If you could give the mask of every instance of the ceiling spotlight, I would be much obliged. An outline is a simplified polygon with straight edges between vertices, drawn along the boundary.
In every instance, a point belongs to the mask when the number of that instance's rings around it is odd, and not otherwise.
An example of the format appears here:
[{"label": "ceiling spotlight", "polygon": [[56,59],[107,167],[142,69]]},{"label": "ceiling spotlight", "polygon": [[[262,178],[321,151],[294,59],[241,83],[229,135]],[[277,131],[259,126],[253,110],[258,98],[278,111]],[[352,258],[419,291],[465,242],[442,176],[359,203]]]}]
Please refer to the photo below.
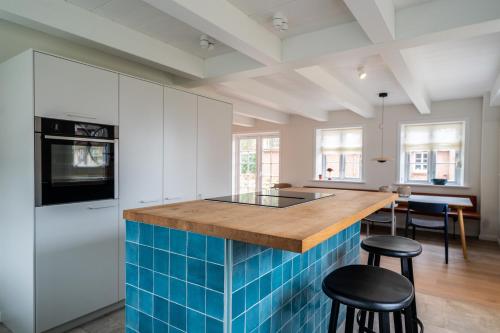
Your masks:
[{"label": "ceiling spotlight", "polygon": [[207,35],[204,34],[200,36],[200,46],[202,49],[206,49],[210,51],[214,49],[215,47],[215,41],[207,36]]},{"label": "ceiling spotlight", "polygon": [[282,12],[279,12],[275,13],[272,19],[272,23],[274,28],[278,31],[280,32],[288,30],[288,19]]},{"label": "ceiling spotlight", "polygon": [[364,80],[367,76],[367,74],[365,70],[364,71],[364,66],[359,66],[357,69],[359,79],[362,80]]}]

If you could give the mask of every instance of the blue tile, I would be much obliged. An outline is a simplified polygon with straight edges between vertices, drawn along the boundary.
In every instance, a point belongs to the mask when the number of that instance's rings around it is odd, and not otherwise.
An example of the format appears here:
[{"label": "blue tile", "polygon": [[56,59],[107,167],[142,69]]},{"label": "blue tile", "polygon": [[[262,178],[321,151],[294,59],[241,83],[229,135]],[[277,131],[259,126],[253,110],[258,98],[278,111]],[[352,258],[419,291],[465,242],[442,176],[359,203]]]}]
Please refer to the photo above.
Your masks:
[{"label": "blue tile", "polygon": [[162,298],[155,296],[154,299],[154,317],[168,323],[169,317],[168,319],[169,309],[169,302],[166,300]]},{"label": "blue tile", "polygon": [[245,267],[246,273],[246,281],[249,282],[255,280],[259,275],[260,270],[259,269],[259,256],[254,256],[246,261],[246,269]]},{"label": "blue tile", "polygon": [[170,231],[170,251],[178,254],[182,254],[184,255],[186,254],[187,242],[186,232],[178,230],[172,229]]},{"label": "blue tile", "polygon": [[138,263],[138,244],[129,242],[126,242],[125,245],[125,255],[126,261],[127,263],[131,263],[137,265]]},{"label": "blue tile", "polygon": [[[271,318],[269,318],[263,322],[259,327],[259,333],[271,333]],[[306,330],[303,332],[311,332],[314,330]]]},{"label": "blue tile", "polygon": [[185,331],[186,329],[186,308],[182,306],[180,306],[174,303],[170,303],[170,316],[169,321],[170,325],[171,325],[181,330]]},{"label": "blue tile", "polygon": [[246,254],[247,248],[246,250],[247,245],[246,243],[237,241],[233,241],[233,260],[235,264],[244,261],[246,258]]},{"label": "blue tile", "polygon": [[256,305],[255,306],[246,312],[246,331],[249,332],[258,327],[259,321],[259,307],[260,306]]},{"label": "blue tile", "polygon": [[204,261],[191,258],[187,258],[187,269],[188,271],[187,276],[187,280],[190,282],[203,286],[205,286],[205,280],[206,262]]},{"label": "blue tile", "polygon": [[130,221],[126,221],[126,240],[129,241],[138,243],[139,241],[139,224],[136,222]]},{"label": "blue tile", "polygon": [[179,304],[184,305],[186,304],[186,282],[172,278],[170,278],[170,300]]},{"label": "blue tile", "polygon": [[301,269],[300,268],[300,256],[298,256],[294,258],[292,262],[292,275],[295,276],[300,273]]},{"label": "blue tile", "polygon": [[152,271],[148,269],[140,268],[139,271],[139,287],[147,291],[153,292],[153,271]]},{"label": "blue tile", "polygon": [[154,333],[169,333],[169,329],[167,324],[159,320],[155,319],[153,319],[153,329]]},{"label": "blue tile", "polygon": [[191,257],[197,258],[203,260],[207,259],[206,258],[206,249],[207,245],[206,236],[195,233],[188,232],[187,247],[187,255]]},{"label": "blue tile", "polygon": [[139,332],[143,333],[153,333],[153,318],[141,312],[139,314]]},{"label": "blue tile", "polygon": [[247,251],[246,255],[248,259],[249,258],[253,256],[258,254],[261,250],[261,248],[259,245],[253,244],[247,244]]},{"label": "blue tile", "polygon": [[278,289],[272,293],[272,310],[273,312],[277,310],[282,304],[282,289]]},{"label": "blue tile", "polygon": [[170,275],[177,278],[182,280],[186,280],[186,257],[184,256],[179,255],[171,253],[170,254]]},{"label": "blue tile", "polygon": [[245,262],[241,262],[233,266],[232,281],[232,286],[233,290],[236,290],[244,286],[246,281],[245,276]]},{"label": "blue tile", "polygon": [[145,291],[139,290],[139,310],[146,314],[151,315],[153,314],[153,294],[150,293]]},{"label": "blue tile", "polygon": [[232,317],[235,318],[241,314],[245,311],[245,288],[243,288],[233,293],[232,298]]},{"label": "blue tile", "polygon": [[282,274],[283,274],[282,270],[282,266],[280,266],[278,267],[272,271],[272,290],[276,290],[278,288],[282,285]]},{"label": "blue tile", "polygon": [[283,251],[279,249],[273,249],[272,252],[272,267],[275,268],[282,264],[283,256]]},{"label": "blue tile", "polygon": [[246,309],[248,309],[254,305],[259,301],[259,281],[258,279],[253,282],[249,284],[245,287],[246,299],[245,306],[246,304]]},{"label": "blue tile", "polygon": [[138,267],[134,265],[130,264],[126,264],[126,282],[134,286],[138,286]]},{"label": "blue tile", "polygon": [[284,263],[282,267],[283,267],[283,282],[286,282],[291,279],[292,275],[292,261],[287,261],[289,262]]},{"label": "blue tile", "polygon": [[[197,285],[188,283],[187,288],[187,303],[188,307],[189,307],[200,312],[205,312],[205,293],[206,289]],[[207,297],[207,301],[210,302],[212,300]]]},{"label": "blue tile", "polygon": [[139,298],[138,293],[138,289],[132,286],[127,284],[126,287],[126,304],[136,308],[138,307],[138,300]]},{"label": "blue tile", "polygon": [[139,311],[134,308],[129,307],[131,306],[126,306],[125,314],[127,327],[137,330],[139,329]]},{"label": "blue tile", "polygon": [[211,289],[221,292],[224,292],[224,266],[219,265],[210,263],[207,263],[207,271],[206,286]]},{"label": "blue tile", "polygon": [[146,246],[140,245],[139,248],[139,266],[151,269],[153,269],[153,248]]},{"label": "blue tile", "polygon": [[204,315],[192,310],[188,309],[187,312],[187,333],[204,333],[205,331],[205,317]]},{"label": "blue tile", "polygon": [[260,275],[264,274],[268,272],[272,269],[272,249],[267,249],[267,250],[263,252],[258,256],[260,256],[259,267],[259,273]]},{"label": "blue tile", "polygon": [[271,271],[260,278],[260,299],[262,299],[271,293]]},{"label": "blue tile", "polygon": [[282,311],[278,311],[272,315],[271,320],[271,332],[278,332],[282,325],[282,322],[281,317]]},{"label": "blue tile", "polygon": [[216,237],[207,236],[207,261],[208,261],[216,263],[223,265],[224,263],[225,243],[224,239]]},{"label": "blue tile", "polygon": [[215,333],[223,333],[223,322],[209,317],[206,317],[206,332]]},{"label": "blue tile", "polygon": [[184,331],[182,331],[176,328],[177,327],[169,326],[169,333],[184,333]]},{"label": "blue tile", "polygon": [[244,315],[237,318],[232,321],[232,333],[245,333],[245,317]]},{"label": "blue tile", "polygon": [[164,227],[156,226],[154,228],[154,247],[160,249],[168,251],[169,249],[169,245],[170,239],[169,241],[170,234],[169,229]]},{"label": "blue tile", "polygon": [[206,303],[206,314],[217,319],[222,320],[224,319],[224,295],[221,293],[216,292],[209,290],[207,290],[206,295],[207,302]]},{"label": "blue tile", "polygon": [[259,316],[261,321],[271,316],[271,296],[268,296],[259,302]]},{"label": "blue tile", "polygon": [[154,293],[162,297],[167,298],[169,297],[169,280],[168,276],[157,273],[154,273]]},{"label": "blue tile", "polygon": [[169,272],[169,253],[165,251],[161,250],[156,250],[155,248],[154,253],[154,270],[161,273],[166,274],[170,273]]},{"label": "blue tile", "polygon": [[139,225],[139,243],[143,245],[153,246],[154,244],[154,226],[149,224],[141,223]]}]

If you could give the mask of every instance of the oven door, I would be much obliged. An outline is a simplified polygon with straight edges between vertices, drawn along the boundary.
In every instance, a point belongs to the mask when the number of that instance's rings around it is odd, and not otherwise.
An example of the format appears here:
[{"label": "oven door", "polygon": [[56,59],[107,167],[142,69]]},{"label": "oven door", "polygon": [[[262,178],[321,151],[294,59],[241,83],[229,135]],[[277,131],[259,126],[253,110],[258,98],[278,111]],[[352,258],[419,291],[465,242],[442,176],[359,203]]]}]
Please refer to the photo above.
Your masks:
[{"label": "oven door", "polygon": [[37,155],[39,171],[39,185],[38,193],[40,197],[35,199],[38,206],[75,202],[111,199],[115,197],[115,148],[116,140],[105,139],[81,138],[45,135],[41,134],[39,138],[39,151]]}]

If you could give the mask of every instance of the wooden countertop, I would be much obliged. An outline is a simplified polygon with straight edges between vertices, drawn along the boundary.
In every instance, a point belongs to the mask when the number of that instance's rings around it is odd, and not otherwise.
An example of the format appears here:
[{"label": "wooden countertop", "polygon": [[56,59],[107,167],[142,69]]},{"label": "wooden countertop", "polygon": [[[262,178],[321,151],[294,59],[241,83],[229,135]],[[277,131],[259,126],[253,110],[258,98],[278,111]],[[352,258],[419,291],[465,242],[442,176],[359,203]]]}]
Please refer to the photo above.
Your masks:
[{"label": "wooden countertop", "polygon": [[124,211],[124,219],[157,225],[240,241],[302,253],[333,236],[361,219],[396,200],[398,196],[392,193],[329,189],[303,188],[288,188],[286,191],[335,193],[334,197],[327,197],[309,202],[285,208],[275,208],[201,200],[129,210]]}]

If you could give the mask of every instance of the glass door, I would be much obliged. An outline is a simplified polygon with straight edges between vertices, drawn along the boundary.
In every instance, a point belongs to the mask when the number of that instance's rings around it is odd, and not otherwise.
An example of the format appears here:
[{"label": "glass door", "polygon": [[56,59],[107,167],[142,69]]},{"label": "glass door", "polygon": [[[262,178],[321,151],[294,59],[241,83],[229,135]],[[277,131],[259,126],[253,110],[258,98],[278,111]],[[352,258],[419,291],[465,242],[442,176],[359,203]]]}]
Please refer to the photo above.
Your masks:
[{"label": "glass door", "polygon": [[257,179],[258,181],[257,172],[257,137],[243,137],[238,139],[238,159],[239,161],[238,166],[237,193],[241,193],[256,192],[258,188]]}]

